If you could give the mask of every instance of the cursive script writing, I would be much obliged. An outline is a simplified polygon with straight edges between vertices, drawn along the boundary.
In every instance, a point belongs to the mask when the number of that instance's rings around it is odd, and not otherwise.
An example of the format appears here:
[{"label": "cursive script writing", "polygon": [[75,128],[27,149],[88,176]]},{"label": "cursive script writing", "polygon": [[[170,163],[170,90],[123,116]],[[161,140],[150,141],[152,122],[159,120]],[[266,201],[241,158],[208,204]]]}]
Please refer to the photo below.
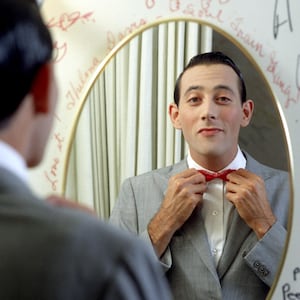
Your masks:
[{"label": "cursive script writing", "polygon": [[[206,18],[215,20],[219,22],[219,23],[223,23],[225,18],[222,16],[223,10],[219,8],[214,9],[211,4],[214,2],[217,2],[219,6],[225,5],[232,0],[200,0],[198,4],[186,3],[186,1],[178,0],[169,0],[169,8],[170,12],[177,12],[181,11],[183,14],[188,15],[194,17]],[[145,0],[145,4],[147,9],[153,9],[156,4],[156,0]]]},{"label": "cursive script writing", "polygon": [[171,12],[176,11],[178,11],[180,8],[180,0],[170,0],[169,3],[169,8]]},{"label": "cursive script writing", "polygon": [[[205,15],[206,17],[210,15],[210,16],[214,16],[208,10],[210,7],[213,0],[200,0],[201,7],[202,8],[198,11],[197,7],[196,9],[193,4],[187,4],[183,2],[187,1],[177,0],[169,0],[169,9],[172,13],[173,12],[181,10],[185,13],[190,14],[195,16],[198,12],[198,16],[201,17],[201,14]],[[156,4],[156,0],[145,0],[145,5],[147,9],[152,9],[154,8]],[[228,3],[232,0],[217,0],[213,1],[216,2],[220,5],[223,5]],[[219,11],[214,17],[218,16],[218,15],[222,13]],[[184,9],[182,6],[182,2],[185,6],[186,5]]]},{"label": "cursive script writing", "polygon": [[273,19],[273,33],[275,40],[277,37],[279,32],[279,28],[284,25],[287,24],[289,25],[289,28],[292,33],[293,30],[292,19],[291,17],[289,0],[283,0],[284,3],[285,1],[286,7],[285,5],[286,12],[284,17],[282,18],[278,11],[279,11],[278,6],[278,2],[281,0],[275,0],[274,14]]},{"label": "cursive script writing", "polygon": [[247,45],[251,47],[255,52],[257,52],[260,57],[264,57],[265,56],[263,46],[263,44],[255,40],[249,33],[245,32],[245,31],[242,27],[243,18],[238,18],[233,21],[230,24],[235,33],[237,38],[241,40]]},{"label": "cursive script writing", "polygon": [[207,1],[202,0],[201,3],[201,7],[198,9],[191,4],[187,5],[187,6],[183,11],[184,14],[193,16],[194,17],[206,18],[215,20],[219,22],[219,23],[223,23],[224,21],[222,18],[223,10],[221,9],[217,9],[216,11],[212,11],[211,6],[211,0]]},{"label": "cursive script writing", "polygon": [[57,171],[59,163],[59,159],[58,158],[54,158],[53,161],[52,166],[51,164],[50,172],[46,171],[44,173],[45,176],[47,181],[50,183],[52,191],[56,191],[57,189],[57,181],[58,183],[57,175]]},{"label": "cursive script writing", "polygon": [[287,109],[288,108],[291,102],[296,103],[300,101],[300,90],[298,90],[297,96],[293,96],[292,93],[291,89],[291,85],[286,83],[282,77],[281,77],[277,67],[278,67],[278,60],[277,62],[275,53],[272,53],[270,57],[270,62],[267,68],[267,72],[271,73],[272,75],[272,79],[273,83],[279,87],[282,94],[286,96],[286,100],[284,105]]},{"label": "cursive script writing", "polygon": [[118,42],[119,42],[126,36],[140,28],[142,26],[147,24],[147,21],[144,19],[140,19],[139,21],[131,23],[129,26],[125,27],[125,29],[115,35],[110,31],[107,32],[107,50],[110,51],[116,46]]},{"label": "cursive script writing", "polygon": [[91,65],[87,70],[83,71],[79,69],[77,72],[78,76],[77,77],[77,82],[75,83],[71,81],[70,80],[69,87],[69,88],[66,93],[67,104],[66,107],[69,110],[73,109],[77,103],[80,99],[81,94],[86,85],[87,82],[94,73],[96,67],[100,64],[100,60],[98,58],[94,57]]},{"label": "cursive script writing", "polygon": [[[223,10],[219,8],[215,9],[212,8],[211,5],[213,1],[211,0],[201,0],[200,3],[200,7],[196,5],[191,3],[182,5],[182,2],[178,0],[170,0],[169,4],[169,8],[171,12],[176,12],[182,10],[183,14],[188,15],[193,17],[206,18],[215,20],[220,23],[224,22],[223,14]],[[230,0],[226,1],[219,1],[219,5],[223,5],[229,2]]]},{"label": "cursive script writing", "polygon": [[154,7],[156,3],[156,1],[154,0],[145,0],[145,4],[148,9],[150,9]]},{"label": "cursive script writing", "polygon": [[67,52],[67,43],[65,43],[65,42],[59,45],[57,41],[55,41],[53,47],[53,61],[56,63],[60,62],[65,56]]},{"label": "cursive script writing", "polygon": [[[59,28],[61,31],[66,32],[73,26],[79,22],[80,20],[82,24],[85,24],[89,22],[95,22],[95,20],[93,16],[95,12],[92,12],[82,13],[78,11],[73,11],[75,12],[67,13],[63,13],[57,17],[52,17],[47,23],[47,25],[49,29],[54,28]],[[53,46],[53,60],[56,64],[63,60],[67,53],[68,48],[68,44],[65,42],[54,41]]]},{"label": "cursive script writing", "polygon": [[80,21],[84,24],[88,22],[95,22],[95,20],[93,17],[94,12],[92,12],[82,13],[78,11],[73,11],[75,12],[67,13],[62,13],[60,16],[51,18],[47,23],[47,26],[50,28],[56,27],[62,30],[62,31],[66,31],[71,27]]},{"label": "cursive script writing", "polygon": [[60,152],[62,151],[64,139],[61,135],[61,133],[55,133],[54,136],[54,138],[56,142],[57,147]]}]

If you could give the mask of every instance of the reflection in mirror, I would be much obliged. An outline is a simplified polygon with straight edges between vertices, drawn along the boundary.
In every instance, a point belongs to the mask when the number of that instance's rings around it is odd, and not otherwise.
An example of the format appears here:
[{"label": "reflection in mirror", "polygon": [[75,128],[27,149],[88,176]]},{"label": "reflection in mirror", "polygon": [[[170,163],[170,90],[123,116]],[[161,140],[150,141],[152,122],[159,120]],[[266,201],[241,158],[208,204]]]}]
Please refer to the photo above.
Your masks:
[{"label": "reflection in mirror", "polygon": [[180,132],[174,130],[168,117],[167,105],[173,101],[173,90],[177,76],[191,57],[198,53],[213,50],[221,50],[234,59],[244,74],[249,98],[255,100],[255,112],[252,125],[241,131],[240,145],[258,160],[273,167],[287,170],[288,165],[285,139],[280,118],[272,94],[262,75],[238,46],[234,44],[220,31],[194,21],[181,21],[164,22],[148,28],[131,39],[112,58],[93,84],[87,97],[77,124],[70,152],[66,177],[65,192],[67,196],[94,207],[101,218],[108,218],[117,196],[121,182],[128,177],[177,162],[185,156],[187,148]]}]

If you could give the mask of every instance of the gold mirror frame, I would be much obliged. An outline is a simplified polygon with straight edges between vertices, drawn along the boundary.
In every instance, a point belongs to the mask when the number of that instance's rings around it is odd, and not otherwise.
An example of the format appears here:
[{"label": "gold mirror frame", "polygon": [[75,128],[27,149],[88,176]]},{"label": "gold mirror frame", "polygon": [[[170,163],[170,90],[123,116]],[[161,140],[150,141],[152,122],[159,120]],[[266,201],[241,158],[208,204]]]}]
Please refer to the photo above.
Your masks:
[{"label": "gold mirror frame", "polygon": [[[76,125],[79,121],[81,113],[84,107],[87,98],[95,83],[102,74],[107,66],[117,53],[119,51],[133,39],[138,35],[150,28],[163,23],[172,22],[179,22],[183,21],[200,23],[201,25],[210,26],[216,32],[224,37],[240,50],[240,51],[251,63],[261,78],[271,97],[273,106],[277,112],[280,122],[280,128],[283,134],[283,140],[286,157],[285,156],[286,162],[285,168],[291,172],[292,168],[291,166],[290,145],[288,132],[285,117],[282,112],[281,106],[270,85],[264,73],[258,64],[246,48],[228,33],[224,31],[212,24],[201,21],[199,19],[183,18],[165,18],[148,24],[135,31],[122,40],[104,59],[96,72],[94,77],[91,81],[88,89],[83,97],[78,113],[75,118],[74,126],[72,128],[70,141],[67,152],[67,159],[70,155],[72,147],[72,142],[75,136],[76,129]],[[63,192],[66,192],[68,168],[68,159],[67,160],[63,174]],[[271,298],[272,295],[279,278],[280,273],[284,264],[284,260],[283,258],[278,275],[270,291],[268,298]],[[290,220],[293,214],[291,214],[293,207],[293,199],[291,199],[290,210]],[[288,241],[291,229],[291,221],[290,221],[288,231]],[[288,244],[287,240],[284,256],[286,255]],[[291,194],[293,194],[292,187],[291,185]],[[235,57],[231,56],[234,59],[235,61]]]}]

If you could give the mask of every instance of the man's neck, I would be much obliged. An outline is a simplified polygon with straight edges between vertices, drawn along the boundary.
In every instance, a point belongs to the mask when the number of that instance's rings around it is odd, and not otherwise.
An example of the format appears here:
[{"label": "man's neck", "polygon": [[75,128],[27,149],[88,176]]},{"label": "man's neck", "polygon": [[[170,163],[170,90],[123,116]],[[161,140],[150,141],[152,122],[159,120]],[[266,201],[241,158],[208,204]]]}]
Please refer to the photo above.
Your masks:
[{"label": "man's neck", "polygon": [[221,159],[218,157],[206,157],[202,160],[198,158],[196,161],[190,152],[188,155],[188,163],[189,167],[204,169],[215,172],[218,172],[222,170],[230,168],[230,169],[245,168],[246,162],[244,157],[239,147],[238,148],[235,154],[230,157],[226,159]]},{"label": "man's neck", "polygon": [[18,176],[26,182],[27,182],[28,178],[28,176],[26,164],[23,158],[11,145],[0,139],[0,167],[2,167],[12,172]]}]

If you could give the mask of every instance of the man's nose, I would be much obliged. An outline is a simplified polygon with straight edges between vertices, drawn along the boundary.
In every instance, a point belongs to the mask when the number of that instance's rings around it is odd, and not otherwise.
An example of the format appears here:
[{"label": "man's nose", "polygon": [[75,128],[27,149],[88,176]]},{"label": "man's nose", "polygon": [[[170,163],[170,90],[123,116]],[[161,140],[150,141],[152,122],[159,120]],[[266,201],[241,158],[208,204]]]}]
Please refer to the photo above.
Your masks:
[{"label": "man's nose", "polygon": [[218,110],[217,105],[213,102],[215,101],[210,100],[205,100],[201,106],[201,118],[202,120],[211,119],[215,119],[217,118]]}]

